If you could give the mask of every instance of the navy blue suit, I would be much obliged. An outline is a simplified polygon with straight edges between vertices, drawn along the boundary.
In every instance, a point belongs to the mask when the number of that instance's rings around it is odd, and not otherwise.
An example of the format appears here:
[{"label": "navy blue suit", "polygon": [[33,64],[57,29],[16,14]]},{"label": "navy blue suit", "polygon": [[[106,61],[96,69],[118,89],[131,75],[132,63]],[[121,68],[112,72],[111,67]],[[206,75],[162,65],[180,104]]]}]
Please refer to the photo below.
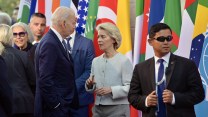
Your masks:
[{"label": "navy blue suit", "polygon": [[56,35],[52,30],[49,30],[38,45],[36,49],[35,57],[35,63],[37,79],[36,95],[35,100],[35,117],[69,117],[70,111],[70,107],[78,106],[78,98],[75,81],[74,78],[74,73],[72,60],[70,58],[67,54],[65,49],[60,41]]},{"label": "navy blue suit", "polygon": [[[81,116],[84,117],[88,116],[88,105],[94,102],[94,98],[93,94],[86,92],[85,87],[85,81],[89,78],[91,71],[91,67],[92,61],[95,56],[94,48],[92,40],[90,40],[76,33],[74,43],[72,50],[72,56],[74,63],[75,79],[78,92],[79,98],[80,108],[85,108],[85,111],[83,111],[83,109],[75,111],[75,109],[72,113],[72,115],[73,117],[77,117]],[[87,109],[87,113],[86,111]]]}]

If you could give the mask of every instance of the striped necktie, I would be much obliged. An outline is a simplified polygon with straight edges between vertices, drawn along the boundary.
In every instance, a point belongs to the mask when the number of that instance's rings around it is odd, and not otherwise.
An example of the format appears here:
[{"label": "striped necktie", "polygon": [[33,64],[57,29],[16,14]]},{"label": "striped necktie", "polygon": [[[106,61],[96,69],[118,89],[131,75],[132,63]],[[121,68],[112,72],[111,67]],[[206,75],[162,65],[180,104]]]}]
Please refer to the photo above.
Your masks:
[{"label": "striped necktie", "polygon": [[64,39],[62,42],[64,46],[66,54],[67,54],[67,56],[72,62],[73,64],[73,60],[70,54],[69,53],[68,48],[67,50],[67,45]]},{"label": "striped necktie", "polygon": [[70,42],[69,42],[71,39],[71,37],[67,38],[66,37],[67,43],[67,48],[70,53],[71,53],[71,49]]}]

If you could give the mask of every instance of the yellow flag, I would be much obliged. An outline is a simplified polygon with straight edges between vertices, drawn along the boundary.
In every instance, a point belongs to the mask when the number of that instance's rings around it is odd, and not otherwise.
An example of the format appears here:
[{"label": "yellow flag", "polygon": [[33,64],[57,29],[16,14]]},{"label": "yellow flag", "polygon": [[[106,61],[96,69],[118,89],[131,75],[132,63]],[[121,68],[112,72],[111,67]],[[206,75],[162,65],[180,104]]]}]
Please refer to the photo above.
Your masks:
[{"label": "yellow flag", "polygon": [[130,25],[130,1],[128,0],[118,0],[117,13],[117,25],[121,33],[122,37],[122,42],[120,48],[119,47],[118,51],[127,56],[130,60],[132,63],[132,47],[131,42]]}]

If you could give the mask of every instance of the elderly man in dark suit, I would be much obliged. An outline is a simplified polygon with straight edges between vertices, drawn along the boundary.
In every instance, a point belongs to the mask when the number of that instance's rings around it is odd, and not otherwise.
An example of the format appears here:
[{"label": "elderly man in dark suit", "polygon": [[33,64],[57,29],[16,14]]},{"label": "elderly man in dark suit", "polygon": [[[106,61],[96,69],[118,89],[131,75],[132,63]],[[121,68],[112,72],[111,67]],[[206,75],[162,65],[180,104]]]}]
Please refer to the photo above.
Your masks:
[{"label": "elderly man in dark suit", "polygon": [[149,44],[153,47],[155,55],[151,58],[143,62],[136,65],[134,69],[132,80],[130,86],[130,90],[128,96],[129,102],[137,109],[142,111],[143,117],[156,117],[154,116],[161,117],[195,117],[194,105],[202,101],[205,96],[200,75],[196,66],[194,62],[188,59],[172,54],[170,51],[172,43],[172,31],[169,26],[163,23],[159,23],[152,26],[150,30],[149,35],[150,39],[148,39]]},{"label": "elderly man in dark suit", "polygon": [[68,36],[73,33],[76,23],[76,19],[74,11],[70,8],[64,7],[58,7],[53,14],[51,19],[52,23],[51,29],[46,34],[42,39],[36,49],[35,60],[37,80],[37,84],[35,102],[35,117],[70,117],[70,106],[73,107],[78,106],[78,96],[74,77],[74,73],[72,57],[69,53],[66,48],[66,44],[64,40]]}]

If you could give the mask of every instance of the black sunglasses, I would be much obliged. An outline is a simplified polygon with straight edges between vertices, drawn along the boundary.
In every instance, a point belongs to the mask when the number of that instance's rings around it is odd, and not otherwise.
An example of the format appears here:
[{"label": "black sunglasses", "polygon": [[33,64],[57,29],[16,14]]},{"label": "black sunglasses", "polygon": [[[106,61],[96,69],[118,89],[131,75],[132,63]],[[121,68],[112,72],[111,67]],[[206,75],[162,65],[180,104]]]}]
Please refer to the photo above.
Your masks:
[{"label": "black sunglasses", "polygon": [[171,36],[163,37],[165,36],[159,36],[161,37],[153,38],[160,42],[164,42],[165,40],[169,42],[174,38]]},{"label": "black sunglasses", "polygon": [[26,32],[20,32],[18,33],[13,33],[13,35],[16,39],[17,35],[19,35],[19,37],[23,37],[28,33]]}]

